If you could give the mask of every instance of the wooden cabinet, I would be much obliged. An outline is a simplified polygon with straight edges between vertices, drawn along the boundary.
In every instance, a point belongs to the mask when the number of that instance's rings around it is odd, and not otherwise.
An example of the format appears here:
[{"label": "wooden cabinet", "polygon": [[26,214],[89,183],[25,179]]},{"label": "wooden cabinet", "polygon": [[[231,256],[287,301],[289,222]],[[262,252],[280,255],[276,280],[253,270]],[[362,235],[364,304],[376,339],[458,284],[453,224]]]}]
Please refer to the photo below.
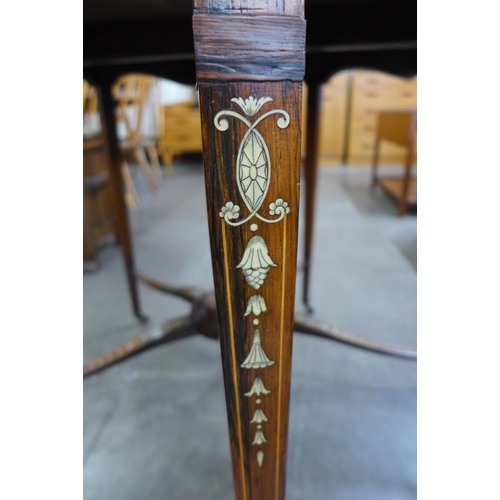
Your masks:
[{"label": "wooden cabinet", "polygon": [[[321,164],[338,165],[345,157],[349,165],[370,165],[373,157],[376,139],[377,116],[380,111],[400,110],[414,111],[417,103],[417,78],[405,79],[375,71],[361,70],[340,72],[335,75],[323,86],[322,95],[319,154]],[[382,143],[379,160],[381,164],[402,164],[405,160],[405,149],[396,144]]]},{"label": "wooden cabinet", "polygon": [[349,72],[341,72],[330,80],[328,84],[322,87],[321,96],[321,103],[319,143],[319,160],[322,164],[335,165],[341,164],[343,156],[345,137],[345,124],[348,101],[348,94]]},{"label": "wooden cabinet", "polygon": [[[352,95],[352,107],[350,124],[348,154],[348,163],[353,165],[360,164],[369,164],[373,157],[376,139],[377,118],[380,111],[403,110],[413,111],[416,107],[416,77],[408,80],[378,72],[358,70],[354,73]],[[396,144],[384,143],[381,147],[379,161],[383,164],[399,164],[405,161],[405,149]]]},{"label": "wooden cabinet", "polygon": [[83,139],[83,257],[86,270],[98,270],[97,252],[101,245],[116,232],[116,220],[112,195],[109,183],[109,157],[103,138],[99,135]]},{"label": "wooden cabinet", "polygon": [[185,153],[201,153],[202,148],[200,112],[195,101],[190,101],[163,107],[164,125],[164,131],[159,143],[160,154],[165,165],[171,165],[174,156]]}]

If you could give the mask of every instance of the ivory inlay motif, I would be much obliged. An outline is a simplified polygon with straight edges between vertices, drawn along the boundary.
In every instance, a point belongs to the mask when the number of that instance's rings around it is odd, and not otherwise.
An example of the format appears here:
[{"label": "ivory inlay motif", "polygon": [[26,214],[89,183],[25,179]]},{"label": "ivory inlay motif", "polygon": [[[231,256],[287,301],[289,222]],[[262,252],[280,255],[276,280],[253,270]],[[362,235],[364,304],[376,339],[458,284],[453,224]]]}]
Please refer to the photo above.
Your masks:
[{"label": "ivory inlay motif", "polygon": [[257,460],[259,467],[262,467],[263,462],[264,458],[264,454],[260,449],[257,453],[256,458],[257,456]]},{"label": "ivory inlay motif", "polygon": [[256,409],[256,410],[252,419],[250,422],[251,423],[255,423],[260,424],[263,422],[267,422],[268,420],[267,418],[261,409]]},{"label": "ivory inlay motif", "polygon": [[272,260],[269,255],[267,246],[263,238],[259,236],[253,236],[248,243],[241,261],[236,267],[241,268],[248,284],[255,289],[259,289],[264,282],[271,267],[275,267],[277,266]]},{"label": "ivory inlay motif", "polygon": [[[224,110],[217,113],[214,119],[215,126],[221,133],[228,130],[230,117],[241,121],[248,128],[241,140],[236,158],[235,176],[240,198],[239,203],[243,202],[249,212],[242,217],[241,206],[230,200],[225,202],[218,215],[230,226],[239,226],[254,219],[249,228],[253,233],[259,230],[254,218],[267,223],[279,223],[290,211],[290,206],[280,197],[268,205],[268,215],[277,218],[269,219],[258,213],[266,198],[271,181],[271,158],[267,143],[257,128],[265,119],[274,115],[278,115],[277,126],[281,129],[286,129],[290,123],[290,115],[282,109],[274,109],[263,114],[251,122],[247,117],[254,117],[264,105],[273,101],[271,97],[262,97],[258,99],[252,95],[247,98],[237,97],[230,99],[242,110],[246,117],[233,110]],[[267,244],[261,236],[255,234],[249,240],[237,268],[241,269],[248,285],[257,290],[264,284],[271,267],[277,267],[269,255]],[[261,343],[261,331],[255,328],[251,350],[241,365],[245,369],[265,369],[275,364],[265,353]],[[261,323],[257,317],[262,313],[269,313],[263,295],[255,294],[248,299],[244,316],[254,315],[250,319],[255,327]],[[262,427],[268,420],[261,408],[256,408],[250,424],[256,424],[255,436],[251,444],[255,446],[261,446],[267,443]],[[244,395],[250,397],[270,394],[260,377],[255,377],[251,390]],[[262,467],[265,453],[260,449],[256,455],[258,466]],[[261,405],[261,398],[256,398],[256,404]]]},{"label": "ivory inlay motif", "polygon": [[260,331],[257,329],[255,329],[252,347],[250,352],[245,361],[241,365],[242,368],[251,369],[255,369],[264,368],[273,365],[275,362],[269,359],[265,353],[261,345],[260,336]]},{"label": "ivory inlay motif", "polygon": [[262,394],[266,395],[271,393],[271,391],[267,390],[264,385],[260,377],[256,377],[253,383],[251,390],[247,393],[245,393],[245,396],[250,397],[254,395],[260,396]]},{"label": "ivory inlay motif", "polygon": [[[267,193],[271,178],[271,161],[267,144],[257,127],[263,120],[273,115],[281,115],[277,121],[277,126],[282,129],[287,128],[290,122],[290,116],[285,110],[277,109],[263,114],[252,123],[242,115],[232,110],[225,110],[218,112],[214,119],[215,127],[222,132],[228,130],[229,124],[227,117],[234,117],[243,122],[249,128],[241,140],[236,162],[236,178],[239,192],[243,201],[250,212],[244,220],[236,221],[240,216],[240,207],[229,200],[218,214],[230,225],[237,226],[246,222],[255,216],[266,223],[276,223],[283,219],[284,215],[290,212],[288,204],[279,198],[269,205],[270,215],[278,215],[278,219],[268,219],[258,213]],[[245,100],[241,97],[232,99],[243,111],[248,116],[254,116],[265,103],[272,102],[273,98],[263,97],[258,100],[252,96]]]},{"label": "ivory inlay motif", "polygon": [[266,443],[267,443],[267,441],[262,430],[258,429],[255,434],[254,441],[253,439],[252,445],[260,445]]}]

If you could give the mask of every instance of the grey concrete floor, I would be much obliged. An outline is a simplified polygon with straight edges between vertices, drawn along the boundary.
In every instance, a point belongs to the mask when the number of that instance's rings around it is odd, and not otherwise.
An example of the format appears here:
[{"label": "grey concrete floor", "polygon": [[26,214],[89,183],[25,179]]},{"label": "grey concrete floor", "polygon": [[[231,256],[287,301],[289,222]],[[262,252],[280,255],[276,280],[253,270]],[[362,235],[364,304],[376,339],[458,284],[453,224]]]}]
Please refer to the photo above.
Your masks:
[{"label": "grey concrete floor", "polygon": [[[84,499],[89,500],[234,500],[219,343],[199,336],[162,346],[84,380]],[[287,490],[287,500],[407,500],[416,498],[416,363],[382,356],[314,337],[296,334],[294,340]],[[416,215],[398,217],[395,204],[379,191],[369,189],[369,169],[358,167],[320,169],[311,289],[311,297],[316,317],[365,336],[416,346]],[[162,191],[152,195],[138,172],[135,178],[141,201],[140,208],[130,214],[138,269],[160,280],[179,285],[191,284],[212,290],[212,281],[203,178],[200,162],[176,164],[176,176],[166,176]],[[84,277],[84,362],[139,334],[141,327],[131,313],[120,249],[111,245],[101,251],[101,271]],[[142,304],[152,326],[190,311],[187,303],[140,286]],[[297,311],[304,311],[298,296]],[[300,291],[301,274],[296,282]]]}]

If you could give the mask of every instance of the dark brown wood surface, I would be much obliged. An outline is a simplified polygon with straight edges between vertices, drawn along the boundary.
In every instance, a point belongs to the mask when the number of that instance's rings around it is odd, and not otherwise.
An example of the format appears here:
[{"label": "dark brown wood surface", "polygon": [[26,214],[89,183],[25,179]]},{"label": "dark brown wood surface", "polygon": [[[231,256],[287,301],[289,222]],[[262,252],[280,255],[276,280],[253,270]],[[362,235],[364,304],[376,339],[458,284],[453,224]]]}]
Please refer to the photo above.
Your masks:
[{"label": "dark brown wood surface", "polygon": [[[293,78],[300,81],[303,77],[304,45],[295,41],[306,35],[302,17],[292,20],[282,16],[287,12],[299,13],[302,2],[266,1],[245,2],[245,7],[254,6],[258,12],[252,14],[273,14],[278,25],[282,19],[293,35],[287,50],[270,66],[262,60],[278,46],[283,45],[287,28],[261,30],[263,26],[272,26],[273,19],[256,16],[254,24],[238,1],[195,1],[194,25],[201,114],[208,215],[217,306],[236,498],[240,500],[283,500],[285,496],[286,466],[296,263],[300,167],[302,83],[283,79],[285,73],[279,73],[292,58],[299,63]],[[220,62],[205,72],[203,64],[205,52],[210,52],[211,60]],[[242,26],[240,42],[234,43],[239,20]],[[240,71],[246,59],[256,62]],[[213,26],[224,26],[214,33]],[[302,26],[303,33],[297,33],[297,26]],[[240,68],[228,73],[227,68]],[[251,26],[260,26],[254,33]]]},{"label": "dark brown wood surface", "polygon": [[307,118],[306,143],[307,155],[305,161],[305,177],[306,181],[305,212],[304,253],[304,263],[303,291],[302,300],[310,312],[311,310],[309,292],[311,265],[312,248],[314,227],[314,214],[315,210],[318,158],[319,128],[319,111],[320,107],[319,100],[320,98],[319,85],[313,84],[308,87],[307,100]]},{"label": "dark brown wood surface", "polygon": [[111,88],[109,84],[98,88],[98,96],[101,121],[104,136],[108,146],[110,157],[110,184],[113,197],[114,209],[116,217],[117,229],[120,244],[122,249],[129,290],[134,313],[139,320],[143,321],[146,319],[141,310],[137,284],[135,273],[135,265],[133,248],[128,219],[128,214],[124,199],[124,183],[121,170],[122,158],[116,133],[115,110],[115,103],[111,93]]},{"label": "dark brown wood surface", "polygon": [[[288,420],[296,261],[299,184],[301,103],[301,84],[289,82],[266,83],[200,84],[200,92],[207,198],[214,275],[221,334],[221,343],[231,439],[235,485],[238,499],[259,500],[284,498]],[[221,132],[213,124],[218,111],[227,110],[243,113],[231,99],[240,96],[272,97],[273,101],[265,104],[255,118],[273,109],[284,109],[290,116],[290,125],[283,130],[277,126],[278,115],[274,115],[261,122],[258,129],[268,146],[271,164],[268,193],[259,213],[270,219],[278,218],[270,215],[269,204],[280,198],[289,204],[290,211],[280,222],[271,224],[254,217],[246,223],[236,227],[229,226],[220,216],[221,209],[230,201],[240,206],[242,219],[249,214],[237,187],[236,168],[238,149],[248,127],[239,120],[228,116],[229,129]],[[257,291],[248,285],[241,269],[237,267],[244,255],[248,242],[255,236],[262,237],[267,246],[269,256],[276,265],[270,269],[262,286]],[[252,349],[253,336],[257,327],[260,331],[262,346],[268,358],[276,362],[271,366],[255,370],[240,367]],[[267,443],[260,446],[252,445],[257,427],[250,423],[257,408],[261,408],[268,419],[262,426]],[[268,314],[244,316],[250,297],[257,294],[263,297],[268,309]],[[270,394],[257,397],[245,397],[258,376]],[[256,453],[260,450],[265,454],[262,468],[257,464]],[[254,232],[249,228],[256,223],[258,227]],[[260,407],[256,402],[257,398],[262,400]],[[254,319],[260,320],[258,325],[253,324]]]},{"label": "dark brown wood surface", "polygon": [[199,14],[193,17],[193,30],[195,42],[196,68],[198,79],[205,81],[223,80],[274,81],[285,80],[302,81],[305,68],[305,20],[295,16],[257,15],[222,16]]}]

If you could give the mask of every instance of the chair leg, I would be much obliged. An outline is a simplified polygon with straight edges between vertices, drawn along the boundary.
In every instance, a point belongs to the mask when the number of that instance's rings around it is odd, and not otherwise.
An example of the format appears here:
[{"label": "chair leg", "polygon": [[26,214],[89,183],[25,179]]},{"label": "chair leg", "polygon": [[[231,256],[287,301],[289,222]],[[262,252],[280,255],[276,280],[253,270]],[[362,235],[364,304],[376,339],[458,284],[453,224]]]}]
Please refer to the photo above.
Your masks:
[{"label": "chair leg", "polygon": [[153,142],[146,144],[145,148],[150,161],[153,167],[153,170],[157,180],[161,184],[163,181],[162,173],[156,146]]},{"label": "chair leg", "polygon": [[377,132],[377,136],[375,145],[373,158],[372,162],[371,181],[371,188],[375,188],[376,185],[378,180],[378,167],[379,163],[380,143],[380,138]]},{"label": "chair leg", "polygon": [[[305,24],[299,1],[288,15],[283,16],[282,8],[290,9],[293,2],[259,2],[269,15],[247,16],[232,7],[232,0],[197,2],[193,21],[202,128],[203,149],[210,239],[211,245],[235,489],[237,500],[284,500],[285,494],[294,298],[296,267],[298,210],[300,175],[302,86],[305,38]],[[281,49],[284,39],[290,42],[290,50],[285,58]],[[237,48],[245,40],[249,40],[240,53]],[[262,33],[270,38],[262,44]]]},{"label": "chair leg", "polygon": [[167,172],[168,172],[170,176],[175,174],[175,170],[173,164],[173,157],[168,148],[164,147],[161,152],[161,157],[164,164],[167,168]]},{"label": "chair leg", "polygon": [[135,160],[138,162],[149,184],[152,191],[156,191],[160,188],[153,174],[150,166],[148,162],[142,146],[137,146],[139,147],[134,148],[133,152]]},{"label": "chair leg", "polygon": [[405,168],[401,196],[399,204],[399,216],[402,216],[406,214],[408,207],[408,199],[412,174],[412,164],[416,131],[416,114],[413,113],[408,131],[407,148],[407,154],[405,164]]},{"label": "chair leg", "polygon": [[125,187],[125,198],[129,207],[135,209],[139,206],[139,199],[128,165],[125,160],[123,160],[121,170]]}]

